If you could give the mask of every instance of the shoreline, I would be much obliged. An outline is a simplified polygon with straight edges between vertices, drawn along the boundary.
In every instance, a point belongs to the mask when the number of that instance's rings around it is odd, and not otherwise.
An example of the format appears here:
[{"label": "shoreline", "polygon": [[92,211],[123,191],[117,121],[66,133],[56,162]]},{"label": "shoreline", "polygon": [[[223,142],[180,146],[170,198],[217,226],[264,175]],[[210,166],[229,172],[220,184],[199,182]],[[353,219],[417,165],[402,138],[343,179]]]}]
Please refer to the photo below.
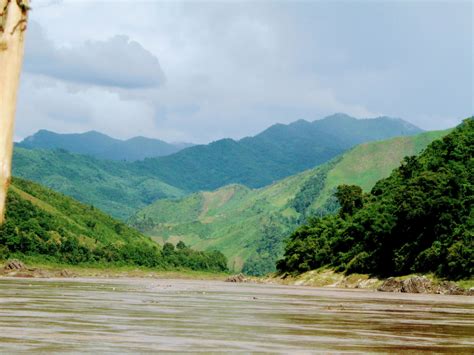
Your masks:
[{"label": "shoreline", "polygon": [[286,275],[274,275],[271,277],[264,278],[259,282],[268,283],[274,283],[283,285],[315,287],[322,288],[371,290],[375,292],[390,293],[408,293],[431,294],[474,296],[474,279],[455,282],[450,280],[441,280],[430,274],[426,275],[415,274],[383,279],[376,278],[366,274],[354,274],[346,275],[342,273],[338,273],[330,269],[319,269],[310,271],[296,276]]},{"label": "shoreline", "polygon": [[165,279],[186,279],[209,280],[220,280],[224,281],[230,275],[222,273],[204,271],[184,270],[159,270],[142,267],[120,266],[112,266],[108,267],[104,266],[81,265],[77,266],[72,265],[29,263],[21,263],[14,268],[8,268],[10,262],[0,263],[0,278],[48,279],[71,279],[80,278],[103,279],[126,279],[124,278],[154,279],[158,278]]},{"label": "shoreline", "polygon": [[437,279],[431,275],[410,275],[385,279],[379,279],[362,274],[345,275],[328,269],[314,270],[295,276],[284,276],[272,275],[260,277],[200,271],[186,270],[155,270],[146,268],[125,266],[98,266],[80,265],[82,266],[31,263],[27,265],[16,260],[0,263],[0,279],[29,279],[64,280],[71,279],[110,280],[143,279],[220,281],[234,283],[263,284],[287,286],[298,286],[311,288],[338,289],[356,289],[384,293],[411,293],[474,296],[474,280],[465,280],[457,282]]}]

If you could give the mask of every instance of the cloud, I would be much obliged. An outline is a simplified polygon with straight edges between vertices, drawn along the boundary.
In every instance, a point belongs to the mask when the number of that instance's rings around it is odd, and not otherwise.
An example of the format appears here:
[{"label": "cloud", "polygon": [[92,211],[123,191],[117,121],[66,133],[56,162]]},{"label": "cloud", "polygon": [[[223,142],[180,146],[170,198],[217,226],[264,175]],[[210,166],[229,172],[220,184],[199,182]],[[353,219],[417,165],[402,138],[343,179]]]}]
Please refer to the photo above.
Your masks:
[{"label": "cloud", "polygon": [[24,136],[41,127],[66,132],[93,129],[121,137],[143,135],[169,140],[204,142],[224,137],[238,138],[256,133],[277,122],[286,123],[299,119],[314,120],[336,112],[343,112],[359,117],[386,115],[404,118],[426,129],[444,128],[455,125],[462,118],[472,113],[473,82],[472,49],[472,2],[401,1],[397,2],[334,2],[324,1],[302,2],[243,2],[147,1],[142,2],[112,1],[65,1],[46,8],[36,6],[30,15],[33,20],[29,31],[18,117],[18,135]]},{"label": "cloud", "polygon": [[158,58],[141,46],[138,42],[130,40],[127,36],[117,35],[105,41],[87,41],[81,45],[70,47],[57,47],[46,37],[42,28],[37,22],[31,21],[26,44],[25,71],[32,73],[44,75],[70,82],[91,85],[132,89],[139,88],[151,88],[161,86],[165,80]]},{"label": "cloud", "polygon": [[16,131],[16,138],[25,137],[41,129],[45,129],[67,133],[83,132],[91,130],[98,130],[119,138],[130,138],[131,122],[133,121],[133,135],[149,135],[149,132],[155,132],[154,109],[145,102],[132,100],[122,100],[119,94],[109,90],[104,90],[99,87],[91,87],[81,90],[69,90],[67,83],[46,77],[32,74],[23,74],[19,99],[20,104],[17,109],[18,123]]}]

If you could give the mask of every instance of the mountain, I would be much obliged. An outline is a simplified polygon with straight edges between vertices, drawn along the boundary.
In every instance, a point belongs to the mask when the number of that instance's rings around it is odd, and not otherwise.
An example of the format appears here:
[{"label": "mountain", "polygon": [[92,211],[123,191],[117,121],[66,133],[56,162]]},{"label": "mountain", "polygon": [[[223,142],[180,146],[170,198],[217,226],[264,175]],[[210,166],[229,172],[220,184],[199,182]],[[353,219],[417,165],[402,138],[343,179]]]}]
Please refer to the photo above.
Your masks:
[{"label": "mountain", "polygon": [[219,140],[208,145],[195,146],[165,157],[148,159],[133,164],[137,170],[157,177],[167,183],[187,191],[212,190],[228,184],[236,183],[255,188],[264,186],[286,177],[324,163],[356,145],[365,142],[385,139],[396,136],[405,136],[420,133],[420,129],[400,119],[381,117],[373,119],[356,119],[340,113],[323,119],[312,122],[300,120],[288,125],[277,124],[254,137],[250,137],[237,141],[230,139]]},{"label": "mountain", "polygon": [[[169,156],[158,158],[147,158],[142,161],[130,162],[103,160],[88,156],[71,153],[63,149],[30,149],[22,148],[23,143],[15,147],[13,169],[16,176],[35,181],[87,204],[91,204],[116,217],[125,220],[138,210],[158,199],[181,197],[190,193],[202,190],[212,190],[231,183],[239,183],[253,188],[267,185],[286,177],[324,163],[358,143],[395,136],[415,134],[421,130],[401,120],[383,117],[375,119],[360,120],[339,114],[312,123],[301,120],[288,125],[276,124],[255,137],[238,140],[225,139],[206,145],[191,147]],[[95,146],[95,141],[103,141],[103,137],[97,133],[85,135],[91,138],[91,142],[80,146],[84,149]]]},{"label": "mountain", "polygon": [[308,216],[325,214],[336,211],[339,206],[332,196],[336,187],[340,184],[360,184],[365,191],[369,191],[377,180],[388,176],[393,169],[398,166],[404,156],[417,154],[434,140],[445,135],[447,131],[423,133],[415,136],[399,137],[383,141],[362,144],[325,164],[260,189],[253,189],[240,185],[229,185],[212,192],[199,192],[178,200],[160,200],[145,208],[130,219],[130,224],[161,243],[168,241],[175,243],[181,240],[198,249],[216,248],[224,253],[229,259],[231,268],[254,274],[260,274],[274,270],[274,263],[283,253],[283,240],[296,226],[305,221]]},{"label": "mountain", "polygon": [[186,195],[183,191],[165,183],[149,174],[136,173],[127,163],[102,160],[87,156],[70,153],[64,150],[43,150],[37,149],[33,150],[15,147],[14,151],[13,168],[14,175],[23,178],[33,180],[85,203],[96,207],[118,218],[124,220],[136,211],[160,198],[171,198],[180,197]]},{"label": "mountain", "polygon": [[221,271],[226,270],[226,259],[220,252],[196,252],[181,244],[178,250],[168,245],[162,250],[156,243],[135,230],[92,207],[80,203],[70,198],[26,180],[14,178],[9,191],[7,202],[6,222],[0,226],[0,259],[29,257],[38,260],[43,260],[69,264],[81,264],[113,263],[121,265],[137,265],[167,269],[179,267],[204,270]]},{"label": "mountain", "polygon": [[310,220],[308,224],[301,227],[292,234],[285,248],[284,258],[278,262],[278,270],[283,273],[299,273],[322,267],[331,267],[346,273],[364,273],[382,277],[402,275],[413,273],[433,273],[439,277],[454,279],[470,279],[474,274],[474,118],[469,118],[445,137],[433,142],[418,156],[406,157],[400,166],[387,177],[378,181],[369,193],[364,194],[358,185],[343,185],[337,187],[337,197],[341,207],[338,214]]},{"label": "mountain", "polygon": [[141,137],[137,137],[126,140],[120,140],[112,138],[104,134],[94,131],[78,134],[61,134],[45,130],[41,130],[33,135],[26,138],[21,142],[17,144],[20,147],[31,149],[63,149],[73,153],[88,155],[99,159],[120,160],[132,161],[141,160],[145,158],[157,157],[169,155],[177,152],[193,145],[185,143],[171,144],[160,140]]}]

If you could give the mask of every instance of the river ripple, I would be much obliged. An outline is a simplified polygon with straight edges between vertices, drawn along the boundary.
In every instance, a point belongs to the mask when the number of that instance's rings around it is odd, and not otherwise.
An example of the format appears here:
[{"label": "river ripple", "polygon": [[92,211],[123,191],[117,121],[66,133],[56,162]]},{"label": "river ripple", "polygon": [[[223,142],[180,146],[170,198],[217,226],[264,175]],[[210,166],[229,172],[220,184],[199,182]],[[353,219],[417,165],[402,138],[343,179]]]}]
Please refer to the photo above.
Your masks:
[{"label": "river ripple", "polygon": [[391,294],[354,290],[321,289],[272,285],[234,284],[212,281],[137,279],[99,280],[85,279],[39,280],[23,279],[0,279],[0,352],[7,353],[16,351],[57,352],[128,352],[132,353],[156,351],[251,352],[386,352],[416,351],[474,353],[474,302],[472,297],[456,296]]}]

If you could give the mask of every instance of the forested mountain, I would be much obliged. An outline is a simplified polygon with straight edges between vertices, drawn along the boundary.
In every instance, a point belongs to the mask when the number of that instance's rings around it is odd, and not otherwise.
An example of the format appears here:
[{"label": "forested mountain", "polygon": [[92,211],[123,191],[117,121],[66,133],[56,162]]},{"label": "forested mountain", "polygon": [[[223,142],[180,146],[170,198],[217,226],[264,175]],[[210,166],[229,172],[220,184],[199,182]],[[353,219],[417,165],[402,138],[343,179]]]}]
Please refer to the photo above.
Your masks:
[{"label": "forested mountain", "polygon": [[138,209],[151,203],[160,198],[170,198],[184,196],[184,192],[179,189],[169,185],[150,175],[135,172],[128,163],[99,160],[92,157],[70,153],[64,150],[33,150],[15,147],[14,153],[13,170],[14,175],[35,181],[87,204],[95,206],[117,218],[126,219]]},{"label": "forested mountain", "polygon": [[220,252],[196,252],[181,244],[177,250],[169,244],[163,249],[154,242],[128,226],[108,216],[91,206],[84,205],[70,198],[31,182],[15,178],[9,192],[7,204],[6,222],[0,228],[0,260],[12,257],[31,256],[57,262],[70,264],[91,263],[113,263],[123,265],[136,265],[169,269],[179,267],[202,270],[224,271],[226,267],[226,258]]},{"label": "forested mountain", "polygon": [[356,119],[343,114],[339,114],[312,122],[300,120],[288,125],[278,124],[273,126],[256,136],[236,141],[229,139],[220,140],[207,145],[196,146],[166,157],[149,159],[133,164],[139,171],[159,177],[163,181],[186,191],[212,190],[228,184],[236,183],[255,188],[264,186],[286,177],[316,166],[329,160],[360,143],[420,133],[420,129],[400,119],[381,117],[374,119]]},{"label": "forested mountain", "polygon": [[191,146],[192,144],[183,143],[171,144],[157,139],[153,139],[142,137],[136,137],[126,140],[121,140],[112,138],[104,134],[94,131],[78,134],[61,134],[45,130],[41,130],[33,135],[26,138],[16,145],[24,148],[33,149],[63,149],[73,153],[88,155],[99,159],[120,160],[132,161],[141,160],[145,158],[157,157],[169,155]]},{"label": "forested mountain", "polygon": [[330,266],[349,273],[368,273],[379,276],[391,276],[420,272],[425,273],[432,272],[440,276],[452,279],[468,278],[474,276],[474,119],[470,118],[441,140],[436,140],[418,157],[406,157],[399,168],[388,177],[377,182],[370,192],[366,194],[357,185],[340,185],[336,194],[342,208],[337,215],[314,219],[293,233],[285,249],[285,256],[277,265],[281,272],[302,272],[324,266]]},{"label": "forested mountain", "polygon": [[[41,139],[42,135],[51,136],[49,132],[41,131],[37,137],[15,147],[13,168],[15,175],[38,182],[87,204],[91,204],[116,217],[124,220],[141,208],[159,199],[180,197],[196,191],[215,189],[230,183],[237,183],[252,187],[261,187],[326,162],[358,143],[395,136],[411,135],[421,130],[400,119],[382,118],[361,120],[338,114],[312,123],[301,120],[288,125],[274,125],[257,136],[236,141],[227,139],[204,145],[192,147],[162,158],[152,158],[135,162],[111,161],[71,153],[63,149],[30,149],[20,148],[28,142],[40,141],[51,142],[55,139]],[[78,137],[73,136],[54,135],[65,149],[82,149],[87,155],[94,146],[106,146],[107,139],[95,132]],[[91,142],[84,142],[83,137],[90,138]]]},{"label": "forested mountain", "polygon": [[212,192],[204,192],[196,193],[179,200],[161,200],[145,208],[130,220],[131,224],[161,243],[168,241],[175,243],[181,240],[198,249],[216,248],[224,253],[230,260],[230,267],[255,274],[273,271],[276,259],[282,255],[284,246],[283,241],[294,228],[305,221],[308,216],[323,215],[335,211],[340,207],[332,196],[337,186],[344,183],[361,185],[368,192],[379,179],[389,176],[392,170],[398,166],[404,156],[418,153],[434,140],[446,135],[447,131],[423,133],[415,136],[393,138],[389,140],[363,144],[319,167],[285,179],[262,189],[253,190],[241,185],[231,185]]}]

